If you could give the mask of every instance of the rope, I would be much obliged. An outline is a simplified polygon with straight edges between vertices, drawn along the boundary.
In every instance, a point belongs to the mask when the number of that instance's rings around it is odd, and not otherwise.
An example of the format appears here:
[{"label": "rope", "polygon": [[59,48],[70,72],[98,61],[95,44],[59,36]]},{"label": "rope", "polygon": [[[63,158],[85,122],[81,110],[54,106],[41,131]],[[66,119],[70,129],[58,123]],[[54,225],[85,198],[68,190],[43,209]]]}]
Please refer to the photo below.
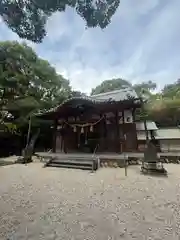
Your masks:
[{"label": "rope", "polygon": [[82,128],[96,125],[97,124],[104,118],[104,116],[102,117],[97,121],[95,123],[91,123],[79,124],[69,124],[68,122],[64,121],[64,123],[72,127],[81,127]]}]

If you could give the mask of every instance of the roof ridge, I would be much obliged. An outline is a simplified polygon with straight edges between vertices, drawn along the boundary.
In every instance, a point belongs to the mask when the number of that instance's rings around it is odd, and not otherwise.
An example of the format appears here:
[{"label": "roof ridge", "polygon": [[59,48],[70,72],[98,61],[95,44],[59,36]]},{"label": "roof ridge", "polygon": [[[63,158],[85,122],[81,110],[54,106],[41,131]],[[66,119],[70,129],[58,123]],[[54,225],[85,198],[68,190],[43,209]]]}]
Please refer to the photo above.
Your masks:
[{"label": "roof ridge", "polygon": [[128,90],[131,91],[135,91],[135,90],[129,87],[125,87],[127,88],[119,89],[115,90],[102,93],[96,94],[89,97],[94,97],[108,95],[113,93],[124,92]]}]

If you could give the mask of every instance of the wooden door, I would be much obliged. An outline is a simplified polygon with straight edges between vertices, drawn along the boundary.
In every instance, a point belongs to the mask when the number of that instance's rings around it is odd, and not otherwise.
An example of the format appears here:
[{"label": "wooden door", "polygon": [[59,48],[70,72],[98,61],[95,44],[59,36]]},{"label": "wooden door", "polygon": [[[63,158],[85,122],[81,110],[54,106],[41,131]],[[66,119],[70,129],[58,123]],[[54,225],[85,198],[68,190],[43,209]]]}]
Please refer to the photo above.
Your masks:
[{"label": "wooden door", "polygon": [[56,152],[76,152],[78,148],[77,134],[75,131],[74,133],[71,127],[67,128],[63,131],[59,132],[57,132],[56,139]]},{"label": "wooden door", "polygon": [[137,140],[136,125],[133,123],[126,123],[128,124],[124,124],[124,132],[123,130],[124,134],[124,151],[126,152],[130,152],[137,151],[138,145]]},{"label": "wooden door", "polygon": [[62,152],[63,148],[62,150],[62,137],[60,133],[57,133],[56,140],[56,152]]},{"label": "wooden door", "polygon": [[120,148],[119,143],[119,141],[121,140],[117,139],[117,132],[116,125],[114,124],[110,124],[108,125],[107,126],[107,135],[105,141],[106,148],[103,150],[106,152],[115,152],[119,151]]}]

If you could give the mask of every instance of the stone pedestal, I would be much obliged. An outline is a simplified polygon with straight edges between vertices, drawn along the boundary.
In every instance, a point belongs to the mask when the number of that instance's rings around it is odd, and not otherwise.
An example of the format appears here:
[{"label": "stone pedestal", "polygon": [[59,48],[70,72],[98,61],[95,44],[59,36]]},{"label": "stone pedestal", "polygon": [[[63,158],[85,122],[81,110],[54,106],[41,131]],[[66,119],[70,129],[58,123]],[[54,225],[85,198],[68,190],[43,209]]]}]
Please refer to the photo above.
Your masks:
[{"label": "stone pedestal", "polygon": [[151,173],[149,172],[157,173],[166,174],[167,172],[164,168],[162,163],[159,160],[157,153],[156,147],[151,141],[147,144],[147,148],[145,149],[144,156],[144,161],[143,161],[141,169],[143,173]]}]

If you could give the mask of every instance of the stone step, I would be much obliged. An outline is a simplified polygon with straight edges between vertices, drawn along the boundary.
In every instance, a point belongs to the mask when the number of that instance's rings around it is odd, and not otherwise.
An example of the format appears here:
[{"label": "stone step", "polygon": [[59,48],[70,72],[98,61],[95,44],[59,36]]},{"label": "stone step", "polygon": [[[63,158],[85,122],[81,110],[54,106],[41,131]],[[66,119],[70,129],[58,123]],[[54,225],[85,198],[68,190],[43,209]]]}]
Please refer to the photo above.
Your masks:
[{"label": "stone step", "polygon": [[67,159],[69,160],[61,159],[55,159],[51,161],[51,163],[62,164],[63,163],[67,164],[71,164],[74,165],[72,164],[81,165],[92,165],[93,164],[93,160],[83,160],[75,159],[71,160]]},{"label": "stone step", "polygon": [[66,160],[76,160],[74,161],[78,160],[76,161],[80,160],[84,161],[82,160],[88,160],[93,161],[91,160],[96,160],[99,158],[92,157],[92,158],[88,156],[83,156],[85,157],[81,156],[83,157],[79,156],[59,156],[61,157],[57,156],[56,155],[55,159],[62,160],[63,159],[64,160],[68,159]]},{"label": "stone step", "polygon": [[92,170],[92,165],[84,166],[86,165],[76,165],[61,163],[56,164],[58,163],[48,163],[47,165],[48,167],[52,167],[67,168],[79,169],[86,170]]},{"label": "stone step", "polygon": [[67,158],[64,158],[64,156],[58,157],[53,158],[48,162],[44,165],[47,167],[49,166],[56,167],[61,167],[65,168],[65,167],[70,168],[83,169],[92,170],[97,170],[98,168],[98,159],[91,158],[87,157],[77,157],[75,156],[71,157],[67,156]]}]

